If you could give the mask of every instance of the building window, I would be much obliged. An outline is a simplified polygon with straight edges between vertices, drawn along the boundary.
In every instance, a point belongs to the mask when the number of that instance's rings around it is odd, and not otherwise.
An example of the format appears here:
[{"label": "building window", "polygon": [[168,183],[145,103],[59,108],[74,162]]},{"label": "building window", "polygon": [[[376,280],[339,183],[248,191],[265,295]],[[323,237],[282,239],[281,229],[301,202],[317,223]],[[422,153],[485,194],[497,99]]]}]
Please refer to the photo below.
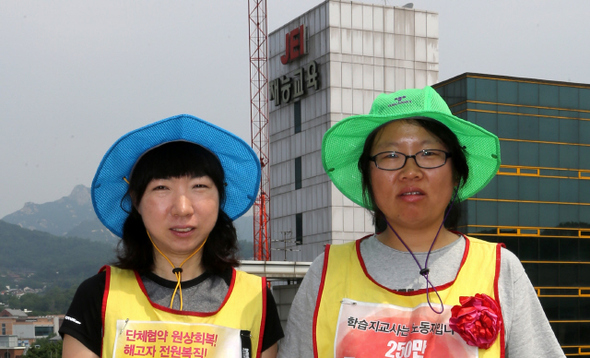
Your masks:
[{"label": "building window", "polygon": [[54,333],[53,330],[53,326],[35,326],[35,336],[38,337],[46,337],[50,336]]},{"label": "building window", "polygon": [[296,245],[301,245],[302,243],[302,236],[303,226],[302,217],[302,213],[297,213],[296,216],[295,235],[296,233]]},{"label": "building window", "polygon": [[296,159],[295,157],[295,189],[301,189],[302,187],[302,166],[301,157],[297,157]]},{"label": "building window", "polygon": [[301,132],[301,101],[298,101],[294,102],[294,133],[298,133]]},{"label": "building window", "polygon": [[6,324],[4,323],[2,323],[2,335],[6,335]]}]

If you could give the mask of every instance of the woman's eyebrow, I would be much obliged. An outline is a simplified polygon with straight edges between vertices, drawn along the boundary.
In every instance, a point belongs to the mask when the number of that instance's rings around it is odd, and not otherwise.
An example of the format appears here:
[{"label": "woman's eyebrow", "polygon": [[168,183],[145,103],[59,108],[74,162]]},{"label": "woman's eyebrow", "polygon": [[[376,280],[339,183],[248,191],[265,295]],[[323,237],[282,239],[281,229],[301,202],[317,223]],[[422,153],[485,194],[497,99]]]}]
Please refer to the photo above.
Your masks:
[{"label": "woman's eyebrow", "polygon": [[[387,141],[380,143],[379,144],[374,147],[376,148],[380,148],[395,147],[400,145],[400,142],[391,140],[392,141]],[[438,140],[428,139],[427,139],[418,143],[418,145],[422,146],[434,144],[442,144],[442,142]],[[429,148],[424,148],[427,149]]]}]

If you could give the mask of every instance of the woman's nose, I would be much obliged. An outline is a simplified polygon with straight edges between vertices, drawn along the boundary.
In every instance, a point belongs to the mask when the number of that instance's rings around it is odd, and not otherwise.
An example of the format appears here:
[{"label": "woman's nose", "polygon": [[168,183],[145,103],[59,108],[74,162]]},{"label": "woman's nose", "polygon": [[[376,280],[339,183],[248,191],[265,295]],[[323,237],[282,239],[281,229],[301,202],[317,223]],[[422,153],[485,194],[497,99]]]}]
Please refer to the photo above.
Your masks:
[{"label": "woman's nose", "polygon": [[412,179],[420,177],[422,174],[422,168],[420,168],[417,164],[414,156],[412,157],[408,157],[405,164],[400,170],[400,177],[403,179]]},{"label": "woman's nose", "polygon": [[192,202],[190,200],[186,195],[182,194],[177,196],[174,203],[172,210],[172,214],[175,215],[180,216],[184,216],[191,215],[193,212]]}]

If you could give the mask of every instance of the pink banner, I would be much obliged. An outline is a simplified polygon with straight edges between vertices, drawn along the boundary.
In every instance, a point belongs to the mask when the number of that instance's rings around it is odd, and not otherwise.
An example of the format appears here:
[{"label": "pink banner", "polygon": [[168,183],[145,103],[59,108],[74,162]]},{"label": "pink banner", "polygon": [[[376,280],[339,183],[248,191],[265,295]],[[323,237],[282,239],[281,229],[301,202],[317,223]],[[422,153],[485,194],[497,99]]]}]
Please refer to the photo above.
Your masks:
[{"label": "pink banner", "polygon": [[469,358],[478,357],[478,351],[476,347],[468,346],[461,337],[450,329],[448,322],[451,312],[451,307],[446,307],[442,315],[435,314],[426,303],[413,308],[405,308],[393,305],[358,302],[344,299],[341,308],[335,342],[335,358],[367,358],[371,357],[404,358],[448,357],[461,358]]}]

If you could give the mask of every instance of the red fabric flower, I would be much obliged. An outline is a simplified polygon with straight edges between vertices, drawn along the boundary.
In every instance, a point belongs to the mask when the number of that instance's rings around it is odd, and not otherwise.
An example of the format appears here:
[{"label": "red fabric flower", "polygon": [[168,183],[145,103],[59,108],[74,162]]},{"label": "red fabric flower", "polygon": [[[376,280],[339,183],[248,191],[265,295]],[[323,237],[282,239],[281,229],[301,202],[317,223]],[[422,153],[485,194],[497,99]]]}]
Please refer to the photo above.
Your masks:
[{"label": "red fabric flower", "polygon": [[468,345],[476,346],[482,349],[488,349],[495,341],[502,326],[502,323],[499,306],[495,300],[486,294],[477,294],[472,297],[461,296],[460,301],[461,305],[454,306],[451,311],[452,315],[449,321],[450,328],[461,336],[465,340]]}]

